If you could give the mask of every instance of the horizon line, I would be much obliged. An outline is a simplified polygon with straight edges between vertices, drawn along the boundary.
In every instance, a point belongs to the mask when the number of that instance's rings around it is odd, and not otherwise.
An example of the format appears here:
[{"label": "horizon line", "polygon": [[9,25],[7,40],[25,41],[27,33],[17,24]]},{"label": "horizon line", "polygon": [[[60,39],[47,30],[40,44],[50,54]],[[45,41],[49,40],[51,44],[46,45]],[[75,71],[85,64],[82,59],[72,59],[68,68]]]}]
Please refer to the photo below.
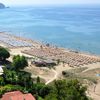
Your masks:
[{"label": "horizon line", "polygon": [[[38,4],[31,4],[33,5],[29,4],[27,5],[7,5],[5,6],[14,7],[34,7],[32,6],[37,7],[85,7],[83,6],[88,7],[92,7],[90,6],[95,7],[100,7],[100,4],[43,4],[45,5],[41,4],[40,5]],[[5,5],[4,2],[3,4]]]}]

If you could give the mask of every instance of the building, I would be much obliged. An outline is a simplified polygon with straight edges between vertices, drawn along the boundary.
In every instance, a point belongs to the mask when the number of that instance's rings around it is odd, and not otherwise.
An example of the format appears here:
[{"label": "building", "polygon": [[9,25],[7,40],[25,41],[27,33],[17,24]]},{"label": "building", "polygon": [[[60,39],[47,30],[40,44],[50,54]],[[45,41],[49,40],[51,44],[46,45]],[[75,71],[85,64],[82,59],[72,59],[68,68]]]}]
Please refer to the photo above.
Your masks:
[{"label": "building", "polygon": [[0,75],[4,74],[3,73],[3,66],[0,66]]},{"label": "building", "polygon": [[12,92],[8,92],[3,95],[1,100],[36,100],[35,97],[31,96],[33,95],[29,93],[27,94],[23,94],[22,92],[18,91],[14,91]]},{"label": "building", "polygon": [[37,66],[42,67],[51,66],[55,66],[56,64],[56,62],[52,60],[48,59],[49,60],[44,60],[40,59],[42,60],[36,60],[31,63],[34,64]]}]

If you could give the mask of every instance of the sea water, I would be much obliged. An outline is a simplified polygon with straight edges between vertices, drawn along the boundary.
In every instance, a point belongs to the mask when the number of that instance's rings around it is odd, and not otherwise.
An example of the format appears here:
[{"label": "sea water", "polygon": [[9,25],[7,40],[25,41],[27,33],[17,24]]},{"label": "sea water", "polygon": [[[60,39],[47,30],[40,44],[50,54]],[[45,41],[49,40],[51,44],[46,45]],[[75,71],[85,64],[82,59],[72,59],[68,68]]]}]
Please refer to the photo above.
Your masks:
[{"label": "sea water", "polygon": [[100,7],[70,7],[64,6],[66,7],[11,7],[7,9],[0,9],[0,31],[6,32],[19,36],[29,38],[31,39],[40,41],[44,43],[50,43],[50,44],[66,48],[71,49],[72,49],[84,52],[89,52],[95,54],[99,54],[100,56]]}]

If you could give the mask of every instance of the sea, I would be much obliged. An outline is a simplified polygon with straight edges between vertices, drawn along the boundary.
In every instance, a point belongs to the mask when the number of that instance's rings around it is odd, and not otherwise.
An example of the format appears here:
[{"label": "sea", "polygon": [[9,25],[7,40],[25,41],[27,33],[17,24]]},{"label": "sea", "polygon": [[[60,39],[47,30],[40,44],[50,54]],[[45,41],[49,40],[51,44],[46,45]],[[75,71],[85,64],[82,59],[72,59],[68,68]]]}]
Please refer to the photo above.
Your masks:
[{"label": "sea", "polygon": [[18,36],[27,38],[42,42],[43,43],[48,43],[54,46],[57,46],[65,48],[82,52],[91,53],[96,55],[100,55],[100,8],[98,5],[97,7],[91,6],[87,7],[89,6],[61,6],[53,7],[55,6],[45,7],[36,7],[33,6],[29,7],[12,7],[4,9],[0,9],[0,31],[3,32],[7,32]]}]

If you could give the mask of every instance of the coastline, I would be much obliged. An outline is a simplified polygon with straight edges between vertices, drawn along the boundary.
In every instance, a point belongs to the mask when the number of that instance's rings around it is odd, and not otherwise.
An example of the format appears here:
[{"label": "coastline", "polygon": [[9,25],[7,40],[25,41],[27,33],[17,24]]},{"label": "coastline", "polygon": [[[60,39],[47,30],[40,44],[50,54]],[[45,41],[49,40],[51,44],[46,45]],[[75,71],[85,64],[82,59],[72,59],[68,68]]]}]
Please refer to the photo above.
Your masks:
[{"label": "coastline", "polygon": [[[2,34],[3,35],[7,35],[11,37],[9,38],[14,38],[19,41],[23,41],[34,44],[31,46],[25,46],[27,47],[35,47],[33,46],[40,47],[42,45],[43,46],[47,46],[45,45],[49,44],[49,47],[52,47],[57,48],[66,52],[71,52],[74,53],[72,52],[76,53],[88,56],[91,56],[99,58],[100,56],[100,55],[89,53],[91,52],[87,52],[83,51],[85,52],[81,51],[77,51],[79,50],[65,48],[52,45],[48,43],[47,44],[41,43],[40,41],[36,41],[31,39],[20,37],[17,36],[6,32],[0,32],[0,36]],[[23,48],[24,46],[15,46],[17,47],[13,46],[9,47],[9,44],[5,43],[5,42],[0,40],[0,45],[11,49],[11,48],[15,49],[13,48]]]}]

